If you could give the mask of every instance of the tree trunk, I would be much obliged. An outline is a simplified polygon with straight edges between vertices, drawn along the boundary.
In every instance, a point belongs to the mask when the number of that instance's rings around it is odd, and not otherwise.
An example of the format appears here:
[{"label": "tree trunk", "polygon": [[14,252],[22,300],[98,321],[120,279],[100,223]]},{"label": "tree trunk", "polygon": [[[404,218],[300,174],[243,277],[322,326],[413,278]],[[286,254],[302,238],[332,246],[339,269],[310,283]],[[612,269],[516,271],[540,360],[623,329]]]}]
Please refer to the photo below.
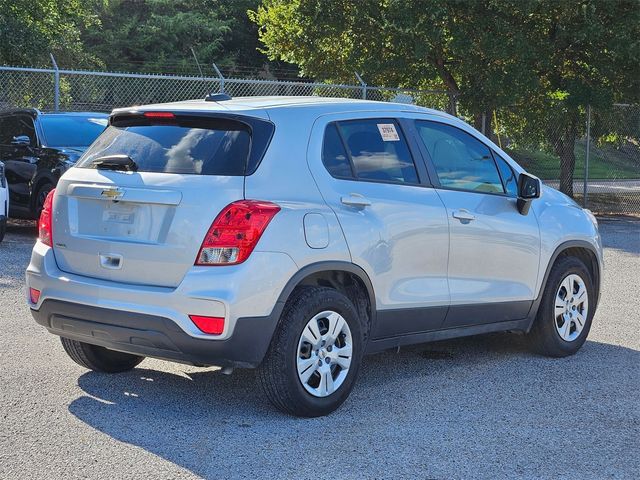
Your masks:
[{"label": "tree trunk", "polygon": [[549,136],[555,152],[560,159],[560,191],[573,198],[573,180],[576,160],[574,151],[577,134],[576,124],[577,120],[576,115],[571,115],[571,117],[564,126],[549,132]]}]

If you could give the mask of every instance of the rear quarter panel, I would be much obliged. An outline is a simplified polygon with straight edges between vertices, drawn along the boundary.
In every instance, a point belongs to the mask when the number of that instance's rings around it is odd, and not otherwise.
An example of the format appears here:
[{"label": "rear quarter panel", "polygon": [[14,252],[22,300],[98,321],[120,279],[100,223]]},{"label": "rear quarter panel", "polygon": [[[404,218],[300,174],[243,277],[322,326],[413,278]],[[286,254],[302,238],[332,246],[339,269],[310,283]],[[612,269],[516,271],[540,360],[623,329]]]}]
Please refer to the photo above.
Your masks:
[{"label": "rear quarter panel", "polygon": [[[274,218],[264,233],[255,251],[282,252],[288,254],[299,268],[314,263],[325,261],[352,261],[340,226],[334,213],[326,204],[309,170],[306,158],[312,125],[318,115],[313,109],[291,107],[286,109],[273,109],[269,111],[270,118],[276,126],[270,145],[256,172],[245,179],[245,198],[271,201],[279,205],[282,209]],[[305,239],[304,216],[310,213],[319,214],[326,220],[328,237],[327,247],[322,248],[311,248]]]}]

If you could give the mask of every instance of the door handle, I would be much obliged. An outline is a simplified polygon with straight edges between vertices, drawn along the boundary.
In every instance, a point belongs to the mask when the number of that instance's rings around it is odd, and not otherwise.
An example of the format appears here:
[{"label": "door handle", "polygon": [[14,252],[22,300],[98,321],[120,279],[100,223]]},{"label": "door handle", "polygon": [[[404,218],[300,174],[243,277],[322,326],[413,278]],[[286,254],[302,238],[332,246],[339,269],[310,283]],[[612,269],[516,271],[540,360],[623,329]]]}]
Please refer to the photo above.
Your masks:
[{"label": "door handle", "polygon": [[371,206],[371,202],[368,199],[361,195],[356,193],[350,193],[349,196],[345,196],[341,197],[341,203],[348,206],[360,208]]},{"label": "door handle", "polygon": [[453,212],[452,216],[457,219],[464,223],[467,223],[471,221],[475,220],[475,216],[465,209],[461,209]]}]

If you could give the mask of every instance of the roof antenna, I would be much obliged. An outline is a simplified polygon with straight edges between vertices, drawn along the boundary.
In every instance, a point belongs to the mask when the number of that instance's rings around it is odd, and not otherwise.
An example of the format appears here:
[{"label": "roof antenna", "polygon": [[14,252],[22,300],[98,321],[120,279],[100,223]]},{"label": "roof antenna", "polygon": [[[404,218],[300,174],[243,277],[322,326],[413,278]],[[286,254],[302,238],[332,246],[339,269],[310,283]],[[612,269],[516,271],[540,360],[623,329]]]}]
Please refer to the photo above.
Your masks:
[{"label": "roof antenna", "polygon": [[190,49],[195,61],[201,77],[204,82],[205,78],[203,72],[196,55],[194,50],[192,46],[190,46]]},{"label": "roof antenna", "polygon": [[229,95],[225,93],[224,82],[225,81],[224,77],[218,68],[215,63],[212,63],[213,68],[217,74],[219,79],[220,84],[219,93],[210,93],[205,97],[205,101],[211,101],[216,102],[230,100],[233,98]]}]

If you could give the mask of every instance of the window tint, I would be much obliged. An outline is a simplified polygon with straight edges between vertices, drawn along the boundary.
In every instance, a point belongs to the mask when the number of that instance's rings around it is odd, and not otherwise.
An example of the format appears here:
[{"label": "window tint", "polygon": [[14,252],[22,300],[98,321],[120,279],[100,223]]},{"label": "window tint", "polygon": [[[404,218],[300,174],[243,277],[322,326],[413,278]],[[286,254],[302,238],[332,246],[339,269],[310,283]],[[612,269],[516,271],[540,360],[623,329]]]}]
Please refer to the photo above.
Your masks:
[{"label": "window tint", "polygon": [[240,123],[229,121],[220,121],[197,124],[177,125],[145,124],[119,127],[110,125],[90,147],[77,164],[78,167],[92,168],[94,160],[102,156],[124,154],[132,158],[138,166],[138,171],[153,172],[210,175],[244,175],[251,142],[250,134]]},{"label": "window tint", "polygon": [[33,121],[30,117],[23,115],[13,115],[0,118],[0,144],[10,145],[15,137],[25,135],[29,137],[32,145],[36,145],[36,136]]},{"label": "window tint", "polygon": [[399,126],[394,120],[386,119],[365,119],[361,120],[340,122],[339,126],[345,143],[350,155],[356,175],[360,179],[418,184],[418,175],[412,158]]},{"label": "window tint", "polygon": [[90,116],[49,114],[40,116],[41,123],[43,128],[47,146],[52,147],[60,147],[89,146],[107,126],[108,120],[108,116]]},{"label": "window tint", "polygon": [[424,143],[432,160],[441,185],[448,188],[491,193],[504,193],[502,183],[489,149],[479,141],[460,129],[447,125],[434,122],[418,121],[416,123],[420,136]]},{"label": "window tint", "polygon": [[518,192],[517,183],[517,177],[515,172],[503,158],[494,152],[494,157],[498,166],[502,180],[506,190],[507,194],[510,196],[516,197]]},{"label": "window tint", "polygon": [[328,124],[325,134],[323,146],[322,157],[324,165],[331,175],[335,177],[350,178],[353,176],[350,163],[346,152],[335,123]]}]

